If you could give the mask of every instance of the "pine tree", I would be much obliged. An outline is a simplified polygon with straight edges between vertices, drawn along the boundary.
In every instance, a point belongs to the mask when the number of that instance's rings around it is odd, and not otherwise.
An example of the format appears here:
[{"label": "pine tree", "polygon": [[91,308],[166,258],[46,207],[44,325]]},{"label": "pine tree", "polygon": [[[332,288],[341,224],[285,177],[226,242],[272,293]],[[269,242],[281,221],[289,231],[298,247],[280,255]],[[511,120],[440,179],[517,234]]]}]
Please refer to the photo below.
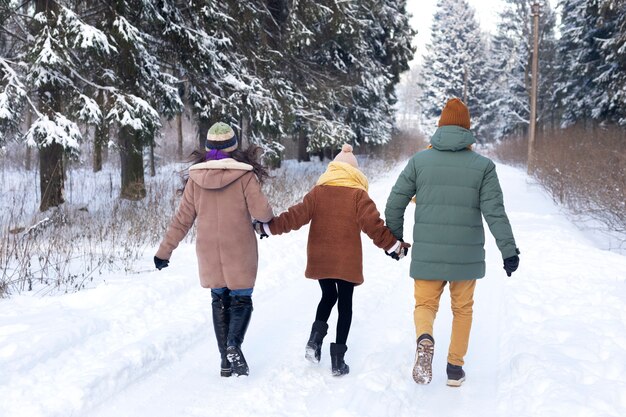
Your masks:
[{"label": "pine tree", "polygon": [[597,8],[585,0],[565,0],[560,3],[561,11],[561,37],[558,43],[559,76],[557,80],[556,89],[555,103],[562,113],[561,120],[562,127],[566,127],[580,121],[584,122],[592,119],[594,104],[591,98],[598,87],[596,83],[601,58],[600,53],[600,47],[595,37],[597,30],[599,16]]},{"label": "pine tree", "polygon": [[[522,135],[527,131],[530,118],[530,88],[533,75],[531,71],[533,38],[532,29],[532,16],[529,3],[524,0],[507,0],[507,4],[501,14],[496,33],[492,39],[489,66],[493,71],[487,108],[489,122],[487,128],[496,140],[511,134]],[[539,44],[538,105],[538,122],[545,120],[550,121],[552,114],[550,109],[553,102],[553,80],[555,76],[555,64],[554,15],[547,2],[543,0],[540,4],[542,12],[539,23]]]},{"label": "pine tree", "polygon": [[423,94],[420,100],[421,104],[422,128],[429,134],[433,132],[436,126],[436,122],[445,103],[450,97],[459,97],[469,106],[472,119],[472,129],[480,129],[480,124],[476,122],[481,120],[485,105],[482,101],[483,78],[482,68],[484,61],[482,53],[485,49],[483,38],[473,10],[465,0],[460,1],[452,0],[438,0],[431,30],[431,37],[424,60],[421,84]]},{"label": "pine tree", "polygon": [[339,146],[342,142],[363,143],[385,143],[391,131],[391,105],[394,100],[392,87],[397,81],[399,72],[405,69],[412,53],[409,40],[412,32],[408,25],[403,2],[339,2],[328,0],[320,2],[304,1],[294,2],[288,13],[289,18],[285,20],[283,35],[284,55],[289,58],[283,64],[289,70],[282,72],[291,82],[291,100],[284,108],[285,131],[296,136],[302,150],[307,149],[312,152]]},{"label": "pine tree", "polygon": [[360,68],[361,82],[357,81],[352,107],[348,116],[348,122],[355,132],[358,143],[385,144],[390,139],[393,128],[393,106],[396,101],[394,87],[399,81],[399,74],[407,69],[414,52],[411,42],[414,32],[408,22],[406,11],[406,1],[384,1],[375,0],[360,2],[359,12],[365,19],[361,18],[359,22],[365,22],[362,33],[364,44],[358,51],[362,57],[357,56],[357,62],[368,63]]},{"label": "pine tree", "polygon": [[15,14],[14,7],[8,2],[0,2],[0,45],[0,153],[1,155],[7,142],[15,139],[21,119],[22,109],[26,92],[23,80],[14,60],[14,51],[17,40],[23,37],[16,33],[18,29],[15,24],[11,19]]},{"label": "pine tree", "polygon": [[541,11],[539,29],[539,54],[538,69],[539,73],[537,101],[537,122],[539,127],[544,129],[557,127],[559,116],[555,105],[556,95],[555,87],[560,73],[560,62],[558,59],[558,43],[555,35],[556,19],[556,13],[550,8],[549,2],[545,2]]},{"label": "pine tree", "polygon": [[600,57],[597,76],[593,82],[598,86],[594,90],[592,96],[593,104],[592,117],[602,123],[617,123],[626,126],[626,0],[598,0],[589,5],[592,14],[596,9],[599,17],[597,28],[593,33],[600,47]]},{"label": "pine tree", "polygon": [[146,145],[152,145],[161,125],[160,116],[170,118],[182,109],[182,103],[178,95],[177,78],[166,72],[154,51],[163,46],[160,41],[165,19],[160,12],[176,6],[174,0],[162,3],[158,9],[153,1],[145,0],[108,0],[103,11],[102,22],[107,34],[116,46],[117,51],[106,63],[106,70],[102,77],[108,77],[107,82],[110,99],[109,109],[106,116],[108,121],[117,127],[118,144],[121,162],[121,198],[134,200],[143,198],[145,194],[143,159],[143,150]]},{"label": "pine tree", "polygon": [[83,93],[86,80],[84,74],[88,66],[88,57],[110,53],[113,49],[103,33],[85,23],[61,2],[46,0],[37,0],[10,6],[4,10],[10,18],[0,22],[7,33],[12,33],[14,41],[10,50],[10,58],[1,60],[3,92],[0,96],[0,136],[15,135],[24,105],[28,104],[34,120],[26,136],[28,145],[39,148],[41,201],[39,206],[42,211],[62,204],[64,200],[64,154],[77,153],[82,137],[77,123],[92,124],[102,120],[102,113],[93,99]]}]

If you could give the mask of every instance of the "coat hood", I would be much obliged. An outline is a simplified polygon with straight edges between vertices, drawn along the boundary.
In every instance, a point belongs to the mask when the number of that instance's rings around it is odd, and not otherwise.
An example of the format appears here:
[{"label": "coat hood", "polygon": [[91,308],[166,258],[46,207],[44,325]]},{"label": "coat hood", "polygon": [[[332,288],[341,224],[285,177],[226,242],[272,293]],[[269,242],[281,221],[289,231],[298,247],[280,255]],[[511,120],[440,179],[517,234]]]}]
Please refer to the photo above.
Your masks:
[{"label": "coat hood", "polygon": [[459,151],[467,148],[471,145],[475,143],[475,139],[471,131],[462,127],[454,125],[449,125],[440,127],[436,130],[431,139],[431,144],[434,149],[442,151]]},{"label": "coat hood", "polygon": [[189,178],[201,187],[207,189],[220,189],[232,183],[253,169],[251,165],[239,162],[231,158],[224,158],[226,159],[208,161],[193,165],[189,169]]}]

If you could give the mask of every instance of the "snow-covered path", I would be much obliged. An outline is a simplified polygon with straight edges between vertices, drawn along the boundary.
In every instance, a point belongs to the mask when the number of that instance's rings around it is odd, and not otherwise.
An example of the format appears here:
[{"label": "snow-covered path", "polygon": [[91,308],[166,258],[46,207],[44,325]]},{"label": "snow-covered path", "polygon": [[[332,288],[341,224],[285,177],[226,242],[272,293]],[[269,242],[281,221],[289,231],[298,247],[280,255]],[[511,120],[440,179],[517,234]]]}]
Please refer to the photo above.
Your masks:
[{"label": "snow-covered path", "polygon": [[[352,373],[342,378],[331,377],[327,343],[320,365],[311,365],[302,357],[320,293],[318,283],[303,278],[307,229],[260,242],[260,272],[253,298],[256,309],[243,347],[252,372],[248,378],[220,378],[218,354],[212,331],[209,292],[198,287],[194,246],[184,244],[175,252],[169,268],[132,277],[111,278],[97,288],[71,295],[41,298],[26,295],[0,301],[0,417],[88,416],[93,417],[146,416],[417,416],[623,416],[626,411],[626,257],[598,249],[563,216],[546,195],[519,170],[499,165],[498,171],[505,194],[505,202],[522,255],[520,269],[508,279],[493,239],[487,235],[487,277],[478,282],[470,350],[466,360],[467,381],[460,390],[445,387],[445,365],[451,318],[447,291],[444,295],[435,326],[436,345],[433,383],[418,387],[410,377],[415,345],[412,318],[412,281],[408,276],[408,261],[394,262],[364,237],[365,284],[355,289],[353,322],[346,358]],[[382,211],[389,191],[402,166],[372,184],[371,195]],[[412,230],[412,207],[407,210],[406,230]],[[144,269],[151,268],[151,254],[147,254]]]}]

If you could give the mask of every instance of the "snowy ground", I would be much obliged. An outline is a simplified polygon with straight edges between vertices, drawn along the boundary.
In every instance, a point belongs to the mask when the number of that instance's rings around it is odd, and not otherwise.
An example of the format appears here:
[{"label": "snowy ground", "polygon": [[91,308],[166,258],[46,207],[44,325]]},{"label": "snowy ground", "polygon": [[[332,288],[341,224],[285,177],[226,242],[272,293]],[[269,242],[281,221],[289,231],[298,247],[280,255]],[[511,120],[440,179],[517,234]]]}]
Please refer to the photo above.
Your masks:
[{"label": "snowy ground", "polygon": [[[488,235],[487,276],[477,286],[473,331],[466,363],[467,381],[460,390],[445,386],[445,364],[451,317],[446,291],[435,326],[436,345],[433,382],[428,386],[417,386],[410,377],[415,345],[412,320],[412,280],[407,277],[409,261],[395,262],[364,238],[366,284],[355,290],[353,324],[346,358],[352,373],[339,379],[331,376],[327,344],[320,365],[309,365],[302,356],[320,291],[316,282],[303,278],[307,229],[260,242],[260,271],[254,295],[255,311],[243,348],[252,370],[248,378],[220,378],[218,354],[212,331],[209,292],[198,287],[194,246],[185,243],[175,252],[169,268],[128,277],[109,277],[106,284],[76,294],[41,298],[27,294],[0,301],[0,417],[7,417],[234,416],[518,416],[624,416],[626,409],[626,257],[599,249],[570,223],[545,194],[520,171],[500,164],[497,169],[504,189],[506,205],[522,255],[519,271],[507,279],[493,239]],[[372,185],[371,194],[381,210],[401,166]],[[151,269],[152,253],[148,253],[137,270]],[[407,209],[407,229],[412,227],[412,208]]]}]

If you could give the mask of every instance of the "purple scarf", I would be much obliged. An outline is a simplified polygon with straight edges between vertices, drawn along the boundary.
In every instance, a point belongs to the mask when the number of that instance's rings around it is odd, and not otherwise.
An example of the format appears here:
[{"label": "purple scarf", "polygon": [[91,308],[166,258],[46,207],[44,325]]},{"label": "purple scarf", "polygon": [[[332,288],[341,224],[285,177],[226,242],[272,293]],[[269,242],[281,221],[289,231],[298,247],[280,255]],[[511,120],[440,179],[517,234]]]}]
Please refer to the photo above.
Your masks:
[{"label": "purple scarf", "polygon": [[219,160],[227,158],[231,158],[229,154],[216,149],[209,150],[206,154],[205,160],[207,161],[212,160]]}]

